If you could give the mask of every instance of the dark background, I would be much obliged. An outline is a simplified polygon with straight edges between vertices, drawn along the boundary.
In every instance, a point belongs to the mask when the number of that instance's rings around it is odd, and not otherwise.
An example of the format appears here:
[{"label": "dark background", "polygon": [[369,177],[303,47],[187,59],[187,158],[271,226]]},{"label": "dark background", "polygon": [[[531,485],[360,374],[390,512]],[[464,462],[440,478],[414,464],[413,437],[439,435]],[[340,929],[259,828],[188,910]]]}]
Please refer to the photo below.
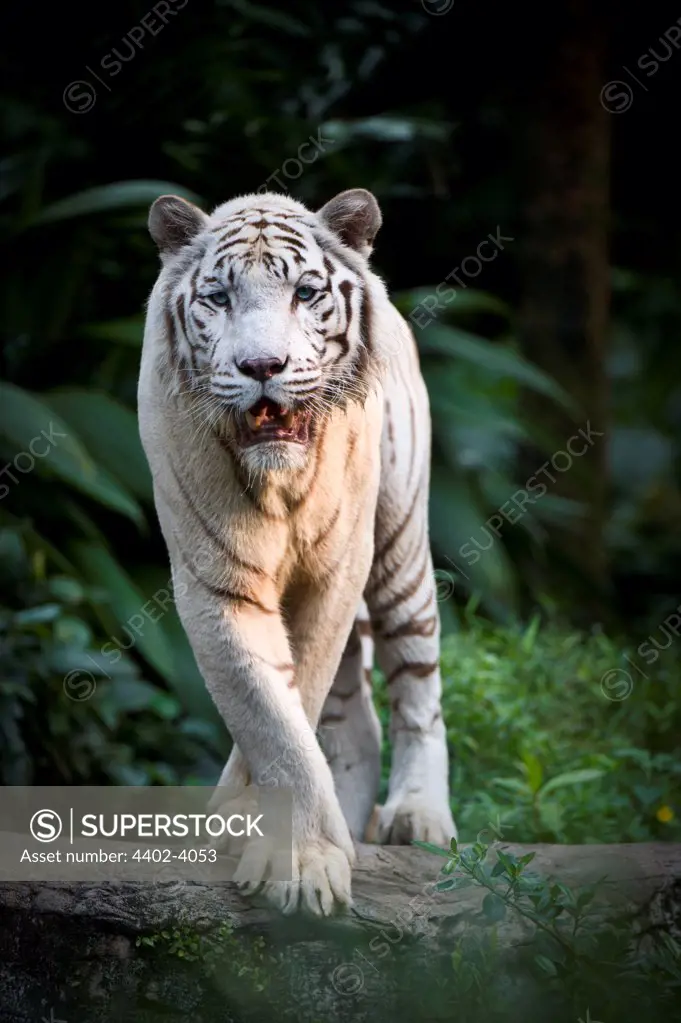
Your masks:
[{"label": "dark background", "polygon": [[[0,454],[18,482],[4,475],[0,514],[3,677],[0,683],[0,769],[5,782],[50,781],[143,783],[212,779],[227,746],[172,608],[154,623],[142,609],[163,589],[169,574],[137,433],[134,406],[144,303],[157,271],[157,256],[145,227],[148,205],[162,192],[180,192],[208,207],[256,189],[276,172],[290,193],[315,208],[346,187],[362,186],[375,192],[385,216],[373,259],[406,316],[495,231],[514,239],[440,311],[439,321],[415,330],[433,406],[432,534],[445,631],[459,644],[484,628],[475,656],[536,620],[552,632],[540,667],[559,692],[565,640],[575,649],[608,641],[582,669],[605,714],[625,712],[598,692],[602,670],[614,666],[650,636],[668,646],[664,683],[647,681],[645,716],[624,721],[622,734],[648,752],[670,755],[679,739],[675,626],[666,621],[680,602],[681,301],[678,115],[681,51],[659,40],[681,15],[672,5],[622,6],[564,0],[547,7],[465,2],[408,3],[274,3],[171,1],[165,27],[156,15],[135,50],[125,38],[154,7],[142,2],[95,6],[12,4],[4,16],[0,218],[3,230],[3,368]],[[506,521],[489,549],[485,522],[587,422],[600,437],[514,525]],[[514,700],[532,701],[521,654],[500,645]],[[287,177],[280,169],[311,136],[328,140],[315,160]],[[52,422],[62,434],[45,455],[11,464]],[[678,776],[665,767],[665,785],[650,798],[651,816],[678,794]],[[451,726],[453,750],[466,749],[461,709]],[[631,95],[601,91],[614,79],[628,84]],[[471,565],[460,549],[471,542],[481,556]],[[452,687],[461,673],[458,646],[451,662]],[[477,686],[487,670],[482,660],[470,671]],[[510,762],[519,754],[515,735],[504,748]],[[115,48],[127,59],[114,75],[111,70]],[[531,721],[521,739],[533,744]]]}]

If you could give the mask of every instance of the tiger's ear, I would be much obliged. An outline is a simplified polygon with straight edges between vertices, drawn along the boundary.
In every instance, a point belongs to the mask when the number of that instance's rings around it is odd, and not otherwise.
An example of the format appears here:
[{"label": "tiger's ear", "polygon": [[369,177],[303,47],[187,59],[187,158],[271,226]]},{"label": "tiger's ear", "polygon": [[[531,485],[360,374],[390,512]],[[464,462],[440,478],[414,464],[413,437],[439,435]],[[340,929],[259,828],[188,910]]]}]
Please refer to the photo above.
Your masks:
[{"label": "tiger's ear", "polygon": [[374,239],[382,223],[382,216],[376,198],[367,190],[359,188],[342,192],[329,201],[318,211],[318,215],[324,224],[342,240],[345,244],[366,256],[370,254]]},{"label": "tiger's ear", "polygon": [[150,209],[148,220],[148,229],[162,256],[173,254],[189,242],[208,224],[209,218],[195,205],[177,196],[165,195],[155,200]]}]

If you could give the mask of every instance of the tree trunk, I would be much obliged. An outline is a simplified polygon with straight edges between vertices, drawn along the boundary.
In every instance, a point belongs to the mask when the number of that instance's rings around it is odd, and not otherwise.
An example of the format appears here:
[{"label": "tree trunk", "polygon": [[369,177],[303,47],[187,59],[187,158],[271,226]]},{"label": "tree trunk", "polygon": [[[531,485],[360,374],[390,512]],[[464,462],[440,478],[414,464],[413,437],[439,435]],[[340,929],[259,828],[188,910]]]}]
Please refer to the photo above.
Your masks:
[{"label": "tree trunk", "polygon": [[[557,481],[539,477],[551,493],[587,504],[585,513],[573,535],[559,541],[571,564],[557,586],[568,607],[570,596],[576,597],[586,619],[604,619],[607,571],[603,534],[607,496],[606,445],[607,393],[605,365],[609,302],[609,267],[608,244],[610,117],[598,99],[605,82],[605,24],[591,0],[563,0],[534,25],[526,55],[520,107],[523,177],[526,189],[520,231],[523,300],[520,318],[520,337],[525,354],[555,378],[581,407],[576,419],[542,399],[527,397],[555,439],[556,451],[566,451],[566,441],[588,422],[597,438],[583,456],[560,457],[547,470]],[[539,468],[545,459],[532,456],[527,471]],[[572,441],[573,452],[581,448],[579,441]]]}]

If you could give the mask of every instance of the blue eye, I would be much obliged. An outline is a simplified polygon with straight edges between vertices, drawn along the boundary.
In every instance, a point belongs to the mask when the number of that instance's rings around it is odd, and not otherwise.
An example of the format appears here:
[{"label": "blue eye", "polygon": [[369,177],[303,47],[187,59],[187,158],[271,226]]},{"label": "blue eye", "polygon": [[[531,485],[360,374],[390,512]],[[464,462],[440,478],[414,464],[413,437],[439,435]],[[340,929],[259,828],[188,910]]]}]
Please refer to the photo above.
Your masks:
[{"label": "blue eye", "polygon": [[296,287],[295,294],[300,301],[306,302],[312,299],[316,293],[316,289],[308,285]]},{"label": "blue eye", "polygon": [[219,307],[227,307],[230,303],[228,292],[224,290],[220,290],[213,293],[208,296],[209,300]]}]

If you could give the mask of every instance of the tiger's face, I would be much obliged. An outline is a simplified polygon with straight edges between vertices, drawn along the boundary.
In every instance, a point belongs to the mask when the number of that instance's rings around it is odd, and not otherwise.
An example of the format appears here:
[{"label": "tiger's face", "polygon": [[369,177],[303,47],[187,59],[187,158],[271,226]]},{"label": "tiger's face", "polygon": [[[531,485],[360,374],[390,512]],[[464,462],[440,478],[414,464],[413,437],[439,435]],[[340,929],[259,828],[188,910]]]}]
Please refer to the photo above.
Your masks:
[{"label": "tiger's face", "polygon": [[219,206],[210,217],[177,197],[161,197],[150,212],[150,230],[162,253],[165,278],[165,318],[169,358],[185,391],[193,396],[206,422],[223,434],[235,456],[251,471],[302,469],[325,416],[336,406],[365,398],[372,370],[371,313],[366,275],[366,258],[381,218],[375,199],[367,191],[355,190],[339,195],[315,215],[288,197],[272,194],[248,196]]}]

